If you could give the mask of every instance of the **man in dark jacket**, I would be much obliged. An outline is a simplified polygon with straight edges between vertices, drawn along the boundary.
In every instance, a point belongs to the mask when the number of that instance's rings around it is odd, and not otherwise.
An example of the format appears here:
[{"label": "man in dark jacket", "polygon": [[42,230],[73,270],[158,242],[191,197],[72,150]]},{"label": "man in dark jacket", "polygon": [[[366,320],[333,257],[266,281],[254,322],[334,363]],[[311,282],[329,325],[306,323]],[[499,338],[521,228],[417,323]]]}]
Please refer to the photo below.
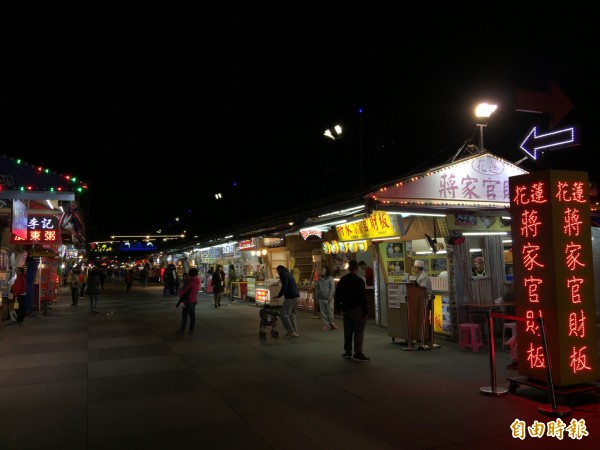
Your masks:
[{"label": "man in dark jacket", "polygon": [[[368,312],[368,307],[365,283],[363,279],[357,275],[359,265],[357,261],[351,260],[349,263],[349,273],[343,276],[338,283],[334,296],[336,309],[341,310],[343,314],[344,336],[344,358],[362,362],[369,362],[370,358],[366,357],[363,352],[364,333]],[[353,343],[354,345],[354,356],[352,353]]]},{"label": "man in dark jacket", "polygon": [[292,274],[287,268],[280,264],[277,268],[281,284],[281,288],[278,296],[273,299],[275,300],[284,297],[284,302],[282,307],[281,318],[283,327],[286,329],[287,333],[284,338],[298,337],[296,318],[296,307],[298,303],[300,295],[296,282]]}]

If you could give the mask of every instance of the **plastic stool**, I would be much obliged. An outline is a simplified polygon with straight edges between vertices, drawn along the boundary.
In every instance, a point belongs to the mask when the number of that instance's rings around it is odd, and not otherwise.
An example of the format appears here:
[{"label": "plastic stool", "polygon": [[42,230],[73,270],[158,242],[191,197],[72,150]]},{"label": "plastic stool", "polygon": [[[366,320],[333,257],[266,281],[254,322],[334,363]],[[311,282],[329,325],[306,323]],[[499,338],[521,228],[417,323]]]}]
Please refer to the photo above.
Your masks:
[{"label": "plastic stool", "polygon": [[[503,326],[503,332],[502,339],[503,337],[502,348],[503,348],[508,345],[508,342],[511,337],[516,335],[517,333],[517,326],[516,322],[505,322]],[[506,333],[507,330],[510,330],[511,334],[507,338]]]},{"label": "plastic stool", "polygon": [[471,348],[473,352],[478,352],[479,348],[483,346],[481,331],[479,325],[475,323],[464,323],[459,325],[459,348]]}]

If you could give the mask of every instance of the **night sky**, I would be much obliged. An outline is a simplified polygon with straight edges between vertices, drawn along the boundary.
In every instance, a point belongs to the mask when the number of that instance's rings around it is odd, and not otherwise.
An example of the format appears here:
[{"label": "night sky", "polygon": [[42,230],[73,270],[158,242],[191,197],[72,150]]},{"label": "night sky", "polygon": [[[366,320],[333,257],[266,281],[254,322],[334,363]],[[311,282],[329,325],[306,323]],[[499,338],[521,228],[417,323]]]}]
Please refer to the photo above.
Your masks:
[{"label": "night sky", "polygon": [[[375,2],[204,2],[151,5],[123,1],[107,6],[7,6],[2,19],[3,57],[0,99],[1,153],[66,174],[74,174],[89,183],[87,232],[90,240],[103,240],[114,234],[180,233],[203,234],[359,188],[359,160],[362,147],[364,187],[374,186],[447,161],[467,142],[478,143],[479,136],[472,110],[483,99],[500,105],[484,131],[484,148],[515,163],[525,155],[518,147],[533,125],[549,131],[548,115],[514,111],[518,89],[545,93],[554,81],[576,106],[555,128],[581,124],[582,145],[545,153],[539,162],[524,161],[527,170],[552,169],[590,170],[590,179],[599,178],[589,159],[597,146],[596,113],[599,47],[590,10],[545,17],[520,12],[509,19],[485,15],[478,9],[444,11]],[[324,129],[342,122],[346,136],[332,143],[322,136]],[[217,203],[214,193],[222,191],[224,198]]]}]

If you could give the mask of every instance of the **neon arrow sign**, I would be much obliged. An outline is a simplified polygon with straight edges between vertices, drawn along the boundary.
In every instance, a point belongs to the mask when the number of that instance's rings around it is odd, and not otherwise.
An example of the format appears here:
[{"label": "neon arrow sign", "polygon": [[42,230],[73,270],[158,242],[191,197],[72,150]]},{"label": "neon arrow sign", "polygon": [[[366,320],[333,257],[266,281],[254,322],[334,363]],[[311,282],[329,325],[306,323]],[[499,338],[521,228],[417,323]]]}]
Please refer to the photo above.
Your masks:
[{"label": "neon arrow sign", "polygon": [[537,160],[538,156],[538,152],[542,152],[548,150],[553,150],[566,147],[575,146],[580,144],[580,134],[578,126],[572,126],[570,127],[542,134],[538,134],[538,130],[536,126],[529,132],[519,147],[529,155],[532,159]]}]

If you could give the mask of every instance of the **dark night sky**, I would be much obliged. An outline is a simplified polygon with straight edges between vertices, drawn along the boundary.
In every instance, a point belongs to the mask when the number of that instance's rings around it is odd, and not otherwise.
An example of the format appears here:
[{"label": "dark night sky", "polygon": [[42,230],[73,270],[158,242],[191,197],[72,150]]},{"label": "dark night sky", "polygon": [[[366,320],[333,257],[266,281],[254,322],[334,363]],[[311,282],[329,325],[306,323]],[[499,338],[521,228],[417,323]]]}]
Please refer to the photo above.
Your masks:
[{"label": "dark night sky", "polygon": [[[590,158],[597,142],[595,132],[599,49],[590,10],[550,17],[515,13],[510,19],[483,15],[480,9],[437,11],[377,2],[254,2],[250,4],[205,1],[164,4],[161,8],[127,2],[89,6],[7,7],[2,19],[3,57],[0,99],[1,153],[66,174],[73,173],[89,183],[88,237],[101,240],[116,234],[192,231],[203,233],[232,224],[233,197],[237,197],[237,221],[283,210],[308,200],[343,192],[358,184],[359,108],[364,108],[362,118],[365,184],[376,185],[450,158],[468,138],[478,139],[472,107],[481,100],[495,101],[500,105],[484,132],[486,149],[513,162],[525,156],[517,147],[533,125],[548,130],[548,116],[514,111],[516,90],[546,92],[553,79],[576,105],[558,127],[581,123],[583,142],[580,146],[546,153],[541,164],[527,167],[590,170]],[[321,133],[335,122],[343,122],[349,137],[329,143]],[[212,195],[222,191],[226,198],[218,204]]]}]

